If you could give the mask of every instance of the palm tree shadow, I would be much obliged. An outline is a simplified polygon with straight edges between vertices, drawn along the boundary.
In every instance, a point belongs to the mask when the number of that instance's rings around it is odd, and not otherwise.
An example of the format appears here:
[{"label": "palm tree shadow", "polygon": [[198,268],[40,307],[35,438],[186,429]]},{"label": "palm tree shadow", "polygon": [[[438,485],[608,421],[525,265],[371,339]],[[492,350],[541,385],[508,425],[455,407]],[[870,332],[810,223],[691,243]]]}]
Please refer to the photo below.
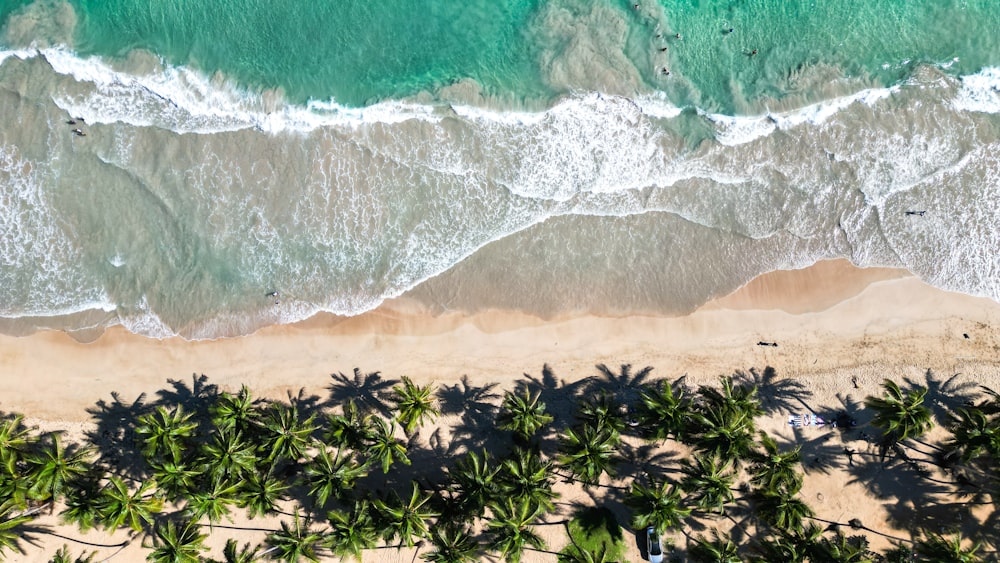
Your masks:
[{"label": "palm tree shadow", "polygon": [[632,406],[637,404],[641,399],[641,395],[646,386],[654,385],[655,381],[651,379],[650,375],[654,368],[650,366],[646,366],[633,374],[631,364],[621,364],[620,370],[617,374],[604,364],[596,364],[599,376],[585,380],[583,391],[589,395],[594,396],[604,393],[610,395],[621,405]]},{"label": "palm tree shadow", "polygon": [[927,388],[924,404],[931,410],[935,420],[942,424],[949,420],[949,416],[957,409],[972,404],[973,400],[978,396],[979,384],[973,381],[958,382],[961,373],[956,373],[942,381],[936,378],[932,370],[928,369],[925,373],[924,381],[919,383],[907,378],[903,378],[906,383],[906,391],[911,391],[920,386]]},{"label": "palm tree shadow", "polygon": [[363,411],[374,412],[390,419],[392,415],[392,409],[388,401],[385,397],[391,393],[392,387],[399,381],[395,380],[383,380],[379,371],[363,374],[358,368],[354,368],[352,377],[347,376],[342,373],[332,374],[333,383],[329,385],[330,397],[328,404],[333,405],[342,405],[352,398]]},{"label": "palm tree shadow", "polygon": [[568,383],[564,380],[558,379],[548,364],[543,364],[542,375],[538,378],[525,373],[524,378],[516,384],[514,393],[521,394],[526,391],[538,395],[540,402],[545,404],[545,412],[553,417],[553,422],[539,433],[539,448],[548,458],[555,455],[556,444],[555,437],[562,434],[564,430],[572,424],[577,407],[577,399],[584,385],[582,381]]},{"label": "palm tree shadow", "polygon": [[137,476],[145,474],[146,466],[137,446],[136,428],[140,417],[153,411],[152,405],[145,404],[146,393],[141,393],[133,403],[124,403],[117,392],[111,392],[112,399],[110,403],[102,399],[97,402],[95,407],[86,409],[95,421],[96,426],[93,430],[86,433],[87,439],[96,446],[99,454],[99,462],[105,464],[112,473],[133,475]]},{"label": "palm tree shadow", "polygon": [[812,396],[812,392],[800,381],[789,378],[779,378],[775,369],[770,366],[766,366],[762,374],[755,368],[750,368],[749,373],[738,371],[734,373],[733,379],[756,387],[761,401],[761,407],[767,414],[797,412],[803,407],[811,410],[807,402]]},{"label": "palm tree shadow", "polygon": [[445,385],[439,388],[437,392],[441,413],[445,415],[467,414],[478,415],[487,414],[491,416],[495,414],[497,402],[502,397],[494,391],[498,384],[492,383],[477,387],[470,384],[467,375],[463,375],[459,383],[452,385]]},{"label": "palm tree shadow", "polygon": [[[470,450],[479,450],[489,442],[495,447],[498,433],[495,423],[500,395],[493,391],[497,386],[496,382],[477,387],[470,384],[467,375],[463,375],[460,383],[449,386],[443,386],[438,390],[437,395],[443,416],[461,414],[461,423],[451,428],[451,440],[447,446],[439,445],[438,449],[444,448],[444,451],[453,452],[463,448]],[[443,437],[436,431],[438,441],[443,443]]]},{"label": "palm tree shadow", "polygon": [[170,407],[180,405],[186,410],[195,414],[198,419],[207,420],[209,416],[209,408],[215,401],[219,393],[217,385],[208,383],[209,378],[204,374],[199,375],[195,372],[192,376],[192,383],[189,388],[184,381],[169,378],[166,380],[173,389],[160,389],[157,393],[158,399],[152,406],[165,406]]},{"label": "palm tree shadow", "polygon": [[821,433],[817,436],[807,437],[805,429],[797,427],[792,429],[795,437],[794,444],[801,447],[801,463],[803,470],[806,474],[815,473],[830,474],[831,470],[841,469],[848,463],[847,456],[844,446],[834,439],[836,435],[822,427],[816,429]]},{"label": "palm tree shadow", "polygon": [[320,402],[320,396],[313,394],[307,394],[305,388],[301,388],[295,396],[290,390],[287,393],[289,405],[297,409],[300,417],[300,421],[306,420],[313,416],[320,417],[323,413],[324,404]]},{"label": "palm tree shadow", "polygon": [[644,444],[637,446],[623,440],[620,446],[621,457],[618,466],[619,477],[628,476],[635,478],[646,475],[661,477],[671,468],[676,468],[680,453],[673,449],[665,451],[659,446],[655,444]]},{"label": "palm tree shadow", "polygon": [[852,477],[848,484],[860,484],[867,488],[875,498],[896,501],[889,504],[891,526],[912,531],[910,523],[914,521],[915,514],[941,502],[942,496],[950,494],[951,488],[945,484],[929,480],[925,471],[915,462],[899,457],[888,457],[883,460],[880,454],[878,444],[873,444],[868,451],[858,453],[853,456],[854,461],[846,469]]}]

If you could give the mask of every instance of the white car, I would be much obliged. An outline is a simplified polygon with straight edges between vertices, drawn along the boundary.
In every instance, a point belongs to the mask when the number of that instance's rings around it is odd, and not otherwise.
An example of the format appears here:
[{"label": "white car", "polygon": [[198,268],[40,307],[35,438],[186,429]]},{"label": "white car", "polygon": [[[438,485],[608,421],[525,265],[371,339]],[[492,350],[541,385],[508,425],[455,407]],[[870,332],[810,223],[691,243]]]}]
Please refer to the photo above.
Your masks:
[{"label": "white car", "polygon": [[647,541],[647,552],[649,563],[662,563],[664,559],[660,537],[653,526],[649,526],[646,531]]}]

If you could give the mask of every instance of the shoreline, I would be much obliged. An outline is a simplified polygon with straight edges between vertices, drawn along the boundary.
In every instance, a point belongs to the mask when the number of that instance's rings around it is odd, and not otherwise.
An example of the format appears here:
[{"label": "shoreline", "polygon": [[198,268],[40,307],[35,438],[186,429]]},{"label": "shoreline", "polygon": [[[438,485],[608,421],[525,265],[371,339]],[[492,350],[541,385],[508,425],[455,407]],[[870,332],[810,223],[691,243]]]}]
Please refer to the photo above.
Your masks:
[{"label": "shoreline", "polygon": [[[678,317],[639,316],[616,318],[579,315],[547,320],[514,311],[430,315],[417,303],[400,298],[358,317],[344,318],[324,313],[292,325],[270,326],[248,336],[215,340],[151,339],[114,327],[86,345],[59,331],[45,331],[22,337],[0,335],[0,360],[8,377],[0,379],[0,411],[19,412],[36,419],[79,422],[87,420],[86,409],[116,390],[127,401],[160,388],[170,379],[185,381],[193,373],[204,374],[223,389],[238,389],[244,382],[262,396],[285,396],[288,391],[325,386],[331,374],[359,369],[447,384],[468,375],[470,379],[502,383],[549,364],[562,379],[591,376],[595,363],[652,365],[660,377],[690,376],[711,381],[736,369],[774,367],[784,376],[797,377],[864,366],[921,366],[939,371],[994,365],[1000,340],[1000,303],[932,288],[904,270],[881,268],[859,269],[845,260],[830,260],[803,269],[765,273],[732,294],[707,303],[693,313]],[[779,347],[757,347],[757,341],[777,342]]]},{"label": "shoreline", "polygon": [[[954,375],[960,375],[959,386],[969,383],[1000,389],[1000,305],[988,299],[941,291],[900,269],[858,269],[841,259],[799,270],[771,272],[685,316],[610,318],[574,315],[553,322],[505,310],[466,316],[456,313],[432,316],[412,301],[396,300],[373,312],[355,318],[317,317],[292,325],[269,327],[249,336],[211,341],[157,340],[131,334],[118,327],[90,344],[81,344],[64,332],[50,331],[26,337],[0,336],[0,362],[7,376],[0,379],[0,412],[25,414],[25,423],[45,431],[62,430],[76,440],[95,427],[88,409],[116,394],[126,406],[145,394],[152,403],[158,390],[171,391],[171,380],[190,389],[191,374],[208,376],[207,383],[232,392],[245,383],[256,397],[283,399],[305,390],[305,396],[327,394],[331,374],[380,371],[388,381],[406,375],[419,385],[458,386],[460,381],[477,388],[495,384],[494,393],[512,389],[526,375],[540,382],[543,365],[550,365],[556,381],[578,381],[598,374],[595,364],[653,366],[652,378],[685,379],[689,387],[718,384],[718,378],[740,372],[756,377],[768,366],[775,368],[779,380],[794,380],[805,392],[795,412],[856,412],[866,395],[880,395],[883,378],[948,388]],[[757,418],[758,426],[781,443],[805,446],[803,468],[807,473],[800,496],[823,519],[840,523],[857,517],[868,527],[872,550],[888,549],[890,538],[907,538],[907,521],[898,519],[896,498],[879,496],[851,471],[811,472],[805,462],[850,447],[863,459],[878,456],[858,435],[788,427],[788,413],[777,412]],[[206,542],[217,553],[228,538],[257,544],[278,520],[250,521],[237,512],[229,529],[211,534]],[[121,530],[111,534],[98,530],[82,533],[49,514],[38,520],[70,538],[107,545],[127,539]],[[365,563],[389,563],[416,559],[419,549],[375,550],[364,552]],[[25,561],[43,562],[65,540],[47,536],[25,554]],[[551,549],[561,549],[567,543],[562,526],[536,527]],[[574,486],[555,484],[564,504],[590,501]],[[441,415],[422,435],[459,424],[458,415]],[[128,561],[145,557],[140,542],[134,542],[119,555]],[[642,560],[638,547],[628,543],[629,560]],[[539,563],[546,558],[528,552],[525,563]],[[864,475],[883,475],[876,463]],[[833,450],[817,446],[833,437]],[[756,345],[761,340],[778,342],[778,347]],[[760,397],[765,403],[773,399],[765,389]]]}]

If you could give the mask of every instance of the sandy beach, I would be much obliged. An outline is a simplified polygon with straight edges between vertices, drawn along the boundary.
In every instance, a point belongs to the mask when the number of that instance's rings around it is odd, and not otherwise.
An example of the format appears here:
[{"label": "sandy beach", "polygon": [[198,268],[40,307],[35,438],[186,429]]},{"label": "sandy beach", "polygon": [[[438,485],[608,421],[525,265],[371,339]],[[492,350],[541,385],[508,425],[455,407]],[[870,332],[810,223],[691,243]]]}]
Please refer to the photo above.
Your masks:
[{"label": "sandy beach", "polygon": [[[831,408],[878,393],[882,378],[909,378],[924,384],[929,369],[939,380],[952,376],[1000,389],[1000,304],[990,300],[937,290],[901,269],[859,269],[842,260],[822,262],[804,270],[775,272],[759,277],[735,293],[709,303],[687,316],[609,318],[578,316],[546,321],[511,311],[492,311],[469,316],[453,313],[431,316],[417,304],[401,298],[363,316],[347,319],[324,315],[294,325],[269,327],[247,337],[211,341],[151,340],[114,328],[93,343],[80,344],[64,333],[44,332],[25,337],[0,336],[0,411],[24,413],[33,423],[49,428],[80,428],[90,422],[86,409],[116,391],[126,401],[162,388],[170,378],[189,382],[192,374],[204,374],[223,389],[234,390],[245,383],[259,395],[279,397],[302,390],[323,395],[333,373],[350,373],[355,367],[395,378],[406,375],[418,383],[453,384],[465,376],[474,384],[496,383],[508,389],[525,373],[537,375],[547,363],[559,379],[571,381],[595,375],[595,364],[655,366],[654,376],[673,379],[687,374],[689,384],[711,383],[733,371],[774,367],[780,376],[802,382],[812,394],[809,408]],[[844,472],[808,476],[802,494],[821,517],[834,520],[859,517],[871,528],[888,535],[906,535],[887,517],[886,499],[876,499]],[[779,416],[762,422],[762,428],[789,441],[798,439]],[[413,551],[375,550],[365,561],[410,561]],[[544,532],[553,548],[561,547],[558,528]],[[48,538],[43,553],[50,553],[63,542]],[[131,557],[124,551],[119,560],[137,560],[143,556],[136,550]],[[884,547],[886,540],[873,537],[873,547]],[[90,541],[100,541],[104,534],[91,531]],[[778,343],[777,347],[756,345],[761,341]],[[539,562],[553,559],[534,553]],[[640,561],[638,549],[631,560]]]}]

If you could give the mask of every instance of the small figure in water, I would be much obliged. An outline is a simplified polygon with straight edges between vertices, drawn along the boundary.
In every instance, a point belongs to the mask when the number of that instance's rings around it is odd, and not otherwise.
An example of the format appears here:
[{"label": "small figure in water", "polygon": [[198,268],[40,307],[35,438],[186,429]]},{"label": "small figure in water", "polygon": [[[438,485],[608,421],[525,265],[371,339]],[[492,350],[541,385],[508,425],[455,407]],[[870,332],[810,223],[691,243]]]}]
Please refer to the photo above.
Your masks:
[{"label": "small figure in water", "polygon": [[78,121],[71,119],[64,122],[68,125],[76,125]]},{"label": "small figure in water", "polygon": [[81,130],[82,129],[77,128],[72,130],[72,131],[76,136],[81,137],[85,137],[86,133]]},{"label": "small figure in water", "polygon": [[676,33],[674,37],[678,40],[682,40],[683,38],[681,34],[680,33]]},{"label": "small figure in water", "polygon": [[754,56],[758,54],[758,50],[757,49],[753,49],[750,53],[749,56]]},{"label": "small figure in water", "polygon": [[274,300],[274,304],[279,304],[279,299],[280,295],[278,291],[273,291],[271,292],[266,294],[267,297],[275,299]]},{"label": "small figure in water", "polygon": [[732,34],[734,32],[734,28],[730,27],[726,32],[728,34]]},{"label": "small figure in water", "polygon": [[661,52],[663,52],[667,51],[667,47],[663,47],[658,50]]},{"label": "small figure in water", "polygon": [[665,67],[662,68],[662,73],[665,75],[670,75],[670,71]]},{"label": "small figure in water", "polygon": [[907,211],[904,213],[908,216],[919,216],[923,217],[926,212],[926,211],[921,210],[923,211]]}]

